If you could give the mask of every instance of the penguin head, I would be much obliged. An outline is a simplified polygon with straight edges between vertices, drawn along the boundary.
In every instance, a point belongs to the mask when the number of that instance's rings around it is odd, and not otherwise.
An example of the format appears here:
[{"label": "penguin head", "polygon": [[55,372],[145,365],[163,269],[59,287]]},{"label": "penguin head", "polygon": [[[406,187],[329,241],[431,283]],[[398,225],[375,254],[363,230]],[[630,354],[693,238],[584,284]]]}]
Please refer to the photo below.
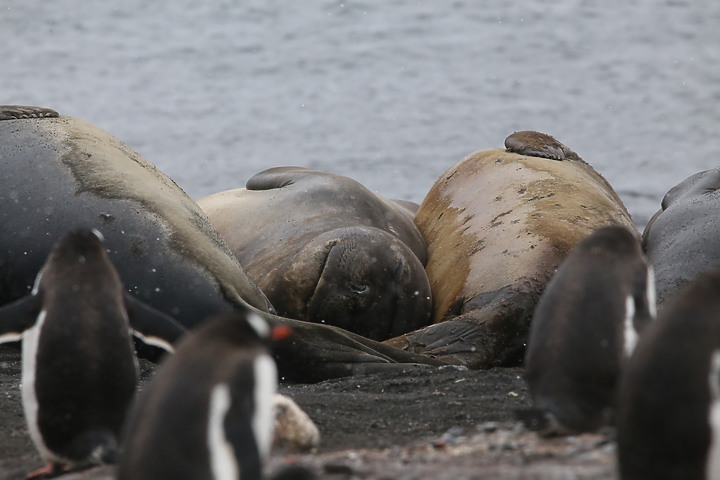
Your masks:
[{"label": "penguin head", "polygon": [[259,339],[265,342],[273,342],[282,340],[288,337],[291,333],[291,327],[284,324],[273,326],[264,318],[253,312],[247,314],[246,320],[251,329],[254,330]]},{"label": "penguin head", "polygon": [[49,258],[52,260],[60,260],[64,262],[75,264],[83,264],[91,260],[98,258],[104,258],[106,254],[103,244],[104,238],[98,230],[82,228],[67,232],[54,246]]}]

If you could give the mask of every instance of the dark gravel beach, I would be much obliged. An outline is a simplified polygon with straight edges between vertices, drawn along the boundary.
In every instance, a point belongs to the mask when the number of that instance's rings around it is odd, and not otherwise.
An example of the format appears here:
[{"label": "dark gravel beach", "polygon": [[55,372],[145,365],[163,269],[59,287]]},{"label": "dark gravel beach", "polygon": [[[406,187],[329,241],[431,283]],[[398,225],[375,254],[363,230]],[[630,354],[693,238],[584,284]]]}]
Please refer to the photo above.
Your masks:
[{"label": "dark gravel beach", "polygon": [[[530,404],[520,367],[475,371],[450,367],[399,367],[381,374],[363,375],[310,384],[280,385],[280,392],[292,397],[314,420],[321,432],[321,445],[317,451],[310,453],[274,452],[267,469],[269,474],[288,464],[304,464],[323,479],[432,479],[445,478],[548,479],[569,478],[616,479],[614,468],[614,445],[601,435],[589,435],[552,439],[543,439],[523,429],[513,416],[514,410]],[[19,389],[21,372],[20,352],[17,346],[5,345],[0,348],[0,423],[3,432],[0,438],[0,480],[23,479],[26,473],[42,465],[28,435],[23,415]],[[113,467],[101,467],[60,476],[65,480],[112,479]],[[142,377],[146,380],[152,373],[153,365],[141,360]]]}]

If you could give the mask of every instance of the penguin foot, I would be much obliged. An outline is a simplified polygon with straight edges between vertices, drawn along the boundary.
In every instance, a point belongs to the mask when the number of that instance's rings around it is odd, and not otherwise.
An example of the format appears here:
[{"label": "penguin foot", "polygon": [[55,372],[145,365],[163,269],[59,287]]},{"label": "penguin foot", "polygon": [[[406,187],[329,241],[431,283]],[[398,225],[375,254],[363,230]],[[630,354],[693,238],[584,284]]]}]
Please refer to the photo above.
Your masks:
[{"label": "penguin foot", "polygon": [[69,466],[51,461],[47,461],[45,466],[27,474],[27,479],[33,479],[40,478],[48,476],[56,476],[69,470]]}]

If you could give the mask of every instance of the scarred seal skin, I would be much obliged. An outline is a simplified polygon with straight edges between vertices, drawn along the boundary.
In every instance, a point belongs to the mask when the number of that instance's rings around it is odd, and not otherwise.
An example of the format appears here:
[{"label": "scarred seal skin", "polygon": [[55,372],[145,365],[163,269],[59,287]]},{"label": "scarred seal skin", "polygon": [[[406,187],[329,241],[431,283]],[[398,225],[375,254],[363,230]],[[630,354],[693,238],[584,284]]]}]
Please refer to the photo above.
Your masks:
[{"label": "scarred seal skin", "polygon": [[433,325],[386,342],[394,346],[472,368],[484,368],[521,362],[532,313],[542,291],[560,263],[578,242],[601,226],[618,224],[637,232],[630,216],[619,197],[606,180],[584,161],[571,159],[557,160],[525,155],[498,149],[491,149],[473,153],[449,169],[436,181],[419,208],[415,220],[428,246],[427,272],[433,296]]},{"label": "scarred seal skin", "polygon": [[431,304],[430,288],[424,268],[426,249],[422,236],[413,222],[414,213],[408,206],[381,197],[349,177],[300,167],[275,167],[256,174],[247,183],[247,187],[213,194],[198,201],[247,273],[265,293],[280,315],[312,322],[334,325],[375,340],[384,340],[430,324]]}]

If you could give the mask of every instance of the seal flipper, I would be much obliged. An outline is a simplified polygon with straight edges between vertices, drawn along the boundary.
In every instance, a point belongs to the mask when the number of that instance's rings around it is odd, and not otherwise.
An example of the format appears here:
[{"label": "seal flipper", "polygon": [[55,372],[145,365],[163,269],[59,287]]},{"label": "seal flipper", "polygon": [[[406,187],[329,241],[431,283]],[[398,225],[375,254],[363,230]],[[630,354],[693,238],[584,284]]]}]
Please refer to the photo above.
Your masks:
[{"label": "seal flipper", "polygon": [[48,118],[59,117],[59,113],[51,109],[41,107],[33,106],[9,105],[0,105],[0,120],[26,119],[27,118]]},{"label": "seal flipper", "polygon": [[38,295],[29,295],[0,308],[0,344],[20,340],[24,331],[32,327],[36,321],[41,309],[41,301]]},{"label": "seal flipper", "polygon": [[182,326],[169,316],[145,304],[126,293],[125,296],[125,303],[129,321],[133,335],[149,346],[160,348],[170,353],[174,352],[173,344],[188,331]]},{"label": "seal flipper", "polygon": [[521,155],[545,158],[561,161],[566,159],[569,160],[581,160],[578,155],[553,137],[549,135],[533,131],[520,131],[512,134],[505,139],[505,145],[508,152],[516,153]]},{"label": "seal flipper", "polygon": [[267,190],[281,188],[293,183],[299,178],[312,170],[302,167],[284,166],[286,167],[276,167],[268,169],[258,173],[249,179],[246,183],[247,190]]}]

